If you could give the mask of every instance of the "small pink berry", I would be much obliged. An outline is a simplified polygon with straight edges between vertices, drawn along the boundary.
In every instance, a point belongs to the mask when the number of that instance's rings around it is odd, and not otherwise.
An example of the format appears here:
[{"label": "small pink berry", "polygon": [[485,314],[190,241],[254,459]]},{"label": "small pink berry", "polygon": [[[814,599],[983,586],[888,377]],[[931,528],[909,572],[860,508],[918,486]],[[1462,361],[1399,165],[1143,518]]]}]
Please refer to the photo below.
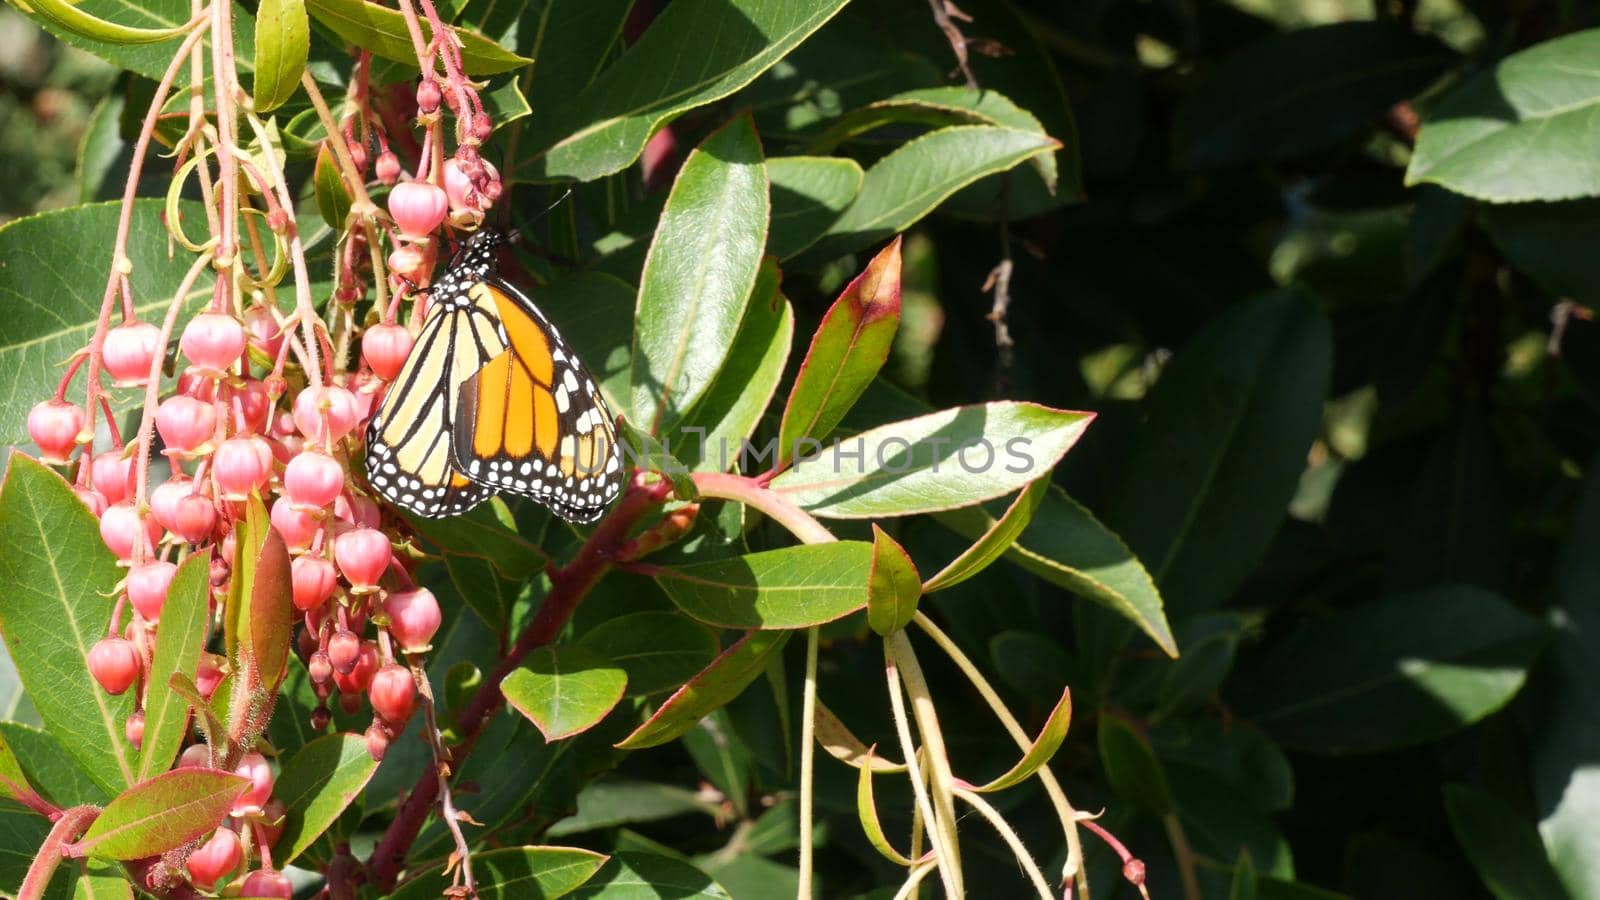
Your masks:
[{"label": "small pink berry", "polygon": [[377,375],[387,381],[392,381],[397,378],[407,359],[415,341],[407,328],[397,324],[379,324],[368,329],[363,337],[362,346],[362,357]]},{"label": "small pink berry", "polygon": [[102,539],[110,550],[122,561],[131,558],[136,544],[141,540],[141,530],[151,549],[159,542],[162,532],[162,527],[153,516],[142,519],[131,503],[126,501],[108,506],[101,517],[99,529]]},{"label": "small pink berry", "polygon": [[95,456],[92,465],[92,479],[94,488],[104,496],[108,503],[120,502],[128,496],[133,486],[134,467],[132,458],[127,458],[121,450],[109,450]]},{"label": "small pink berry", "polygon": [[306,550],[323,527],[320,519],[313,513],[296,508],[287,497],[279,497],[271,506],[270,521],[284,539],[287,546],[292,550]]},{"label": "small pink berry", "polygon": [[349,674],[355,667],[359,660],[362,644],[358,636],[348,630],[339,630],[330,636],[328,643],[328,657],[336,673]]},{"label": "small pink berry", "polygon": [[346,673],[339,673],[336,660],[333,677],[336,685],[342,694],[359,702],[358,695],[366,691],[378,666],[377,650],[371,641],[362,643],[354,666]]},{"label": "small pink berry", "polygon": [[[321,388],[308,388],[299,394],[294,402],[293,417],[296,426],[302,435],[313,442],[336,442],[350,433],[356,426],[358,419],[358,406],[354,397],[349,390],[338,386],[325,386]],[[326,427],[324,423],[324,410],[326,414]]]},{"label": "small pink berry", "polygon": [[284,341],[284,336],[272,311],[263,306],[252,306],[244,314],[244,328],[249,346],[267,358],[275,360],[282,348]]},{"label": "small pink berry", "polygon": [[332,504],[344,488],[345,476],[344,469],[337,460],[327,454],[306,450],[288,461],[283,478],[284,493],[298,508],[310,510],[322,509]]},{"label": "small pink berry", "polygon": [[181,394],[164,400],[158,408],[156,422],[157,429],[166,447],[170,450],[193,454],[214,436],[216,423],[216,414],[214,404]]},{"label": "small pink berry", "polygon": [[416,97],[419,113],[426,115],[430,115],[438,111],[442,98],[441,90],[435,80],[429,78],[421,81],[418,86]]},{"label": "small pink berry", "polygon": [[143,386],[148,383],[149,374],[161,348],[161,331],[153,324],[135,321],[114,327],[107,332],[103,349],[103,364],[118,386],[127,387]]},{"label": "small pink berry", "polygon": [[180,339],[180,350],[202,373],[215,376],[224,373],[238,361],[245,349],[247,340],[244,328],[233,316],[218,313],[203,313],[194,317],[185,328]]},{"label": "small pink berry", "polygon": [[187,861],[187,867],[191,878],[197,886],[208,889],[239,866],[242,861],[242,848],[237,834],[228,826],[220,826],[207,842],[191,853]]},{"label": "small pink berry", "polygon": [[102,688],[112,695],[119,695],[126,691],[137,679],[140,669],[139,656],[132,642],[120,637],[107,637],[100,640],[91,648],[87,660],[89,671]]},{"label": "small pink berry", "polygon": [[65,464],[76,445],[79,435],[85,425],[85,414],[82,408],[61,400],[48,400],[35,405],[29,412],[27,426],[30,437],[40,448],[42,461],[53,464]]},{"label": "small pink berry", "polygon": [[240,896],[251,898],[291,898],[293,894],[291,882],[280,872],[268,870],[259,870],[247,876],[242,883]]},{"label": "small pink berry", "polygon": [[390,737],[388,732],[381,722],[374,720],[364,734],[367,749],[371,758],[376,762],[382,762],[390,742]]},{"label": "small pink berry", "polygon": [[392,556],[389,540],[381,531],[367,527],[357,527],[338,536],[334,542],[334,555],[340,570],[349,581],[356,593],[372,591],[388,567]]},{"label": "small pink berry", "polygon": [[291,565],[292,588],[293,602],[296,608],[304,612],[319,608],[330,598],[336,586],[337,578],[333,563],[321,557],[308,555],[295,558]]},{"label": "small pink berry", "polygon": [[383,605],[389,620],[388,630],[406,653],[425,652],[442,621],[440,607],[433,593],[424,587],[390,594]]},{"label": "small pink berry", "polygon": [[319,650],[312,654],[307,664],[309,677],[314,684],[322,685],[327,683],[332,676],[333,672],[332,664],[327,654]]},{"label": "small pink berry", "polygon": [[207,655],[203,655],[197,667],[195,682],[197,692],[205,699],[210,700],[219,686],[224,676],[223,672],[216,662]]},{"label": "small pink berry", "polygon": [[129,743],[136,749],[141,748],[145,725],[145,717],[143,712],[135,711],[126,718],[124,728],[125,736]]},{"label": "small pink berry", "polygon": [[252,751],[243,755],[234,773],[250,780],[250,787],[236,799],[230,814],[237,817],[259,814],[272,793],[274,778],[268,761],[261,753]]},{"label": "small pink berry", "polygon": [[398,180],[402,172],[401,164],[397,156],[392,151],[384,150],[378,157],[375,164],[375,173],[379,181],[386,186],[393,186]]},{"label": "small pink berry", "polygon": [[416,691],[412,674],[406,667],[391,663],[382,667],[372,678],[368,691],[369,700],[375,712],[389,723],[400,725],[408,720],[414,708]]},{"label": "small pink berry", "polygon": [[142,618],[149,622],[158,622],[172,582],[177,570],[176,564],[164,561],[152,561],[137,566],[130,570],[126,580],[126,589],[129,599]]},{"label": "small pink berry", "polygon": [[98,519],[103,514],[108,505],[105,497],[95,490],[80,486],[74,486],[73,491]]},{"label": "small pink berry", "polygon": [[420,181],[411,181],[395,185],[388,198],[388,209],[398,228],[403,235],[414,240],[426,238],[438,229],[443,222],[449,210],[449,199],[445,191],[436,185]]},{"label": "small pink berry", "polygon": [[225,441],[217,448],[212,461],[212,474],[223,498],[229,500],[245,500],[255,491],[267,484],[271,475],[272,452],[270,446],[260,437],[236,437]]}]

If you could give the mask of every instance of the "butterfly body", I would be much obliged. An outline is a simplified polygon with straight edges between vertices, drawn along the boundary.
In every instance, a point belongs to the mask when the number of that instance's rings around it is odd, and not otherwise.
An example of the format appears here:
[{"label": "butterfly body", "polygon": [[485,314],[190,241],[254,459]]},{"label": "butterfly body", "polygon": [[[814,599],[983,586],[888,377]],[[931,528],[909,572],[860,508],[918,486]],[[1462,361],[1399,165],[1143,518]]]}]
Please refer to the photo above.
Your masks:
[{"label": "butterfly body", "polygon": [[500,492],[533,498],[567,521],[594,522],[621,491],[622,469],[612,417],[589,371],[526,294],[500,277],[494,253],[504,239],[494,232],[479,232],[468,239],[431,291],[432,306],[415,347],[367,430],[367,471],[371,485],[394,504],[424,517],[456,516]]}]

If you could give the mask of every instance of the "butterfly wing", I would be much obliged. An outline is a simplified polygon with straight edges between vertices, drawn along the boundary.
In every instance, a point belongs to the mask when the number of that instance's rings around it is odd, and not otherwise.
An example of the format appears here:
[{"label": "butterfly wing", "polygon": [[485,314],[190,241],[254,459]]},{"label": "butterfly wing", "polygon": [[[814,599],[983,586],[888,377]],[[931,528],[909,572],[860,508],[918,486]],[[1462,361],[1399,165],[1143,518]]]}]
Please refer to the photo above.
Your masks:
[{"label": "butterfly wing", "polygon": [[581,523],[594,522],[621,491],[623,471],[612,417],[591,374],[526,295],[505,282],[492,278],[473,286],[469,292],[478,308],[494,307],[506,345],[460,386],[453,441],[456,463],[468,478],[494,490],[529,497],[543,503],[565,520]]},{"label": "butterfly wing", "polygon": [[483,502],[495,491],[465,477],[456,465],[452,445],[459,387],[489,359],[505,349],[495,320],[477,309],[441,296],[407,361],[368,427],[366,464],[369,483],[389,501],[422,517],[456,516]]}]

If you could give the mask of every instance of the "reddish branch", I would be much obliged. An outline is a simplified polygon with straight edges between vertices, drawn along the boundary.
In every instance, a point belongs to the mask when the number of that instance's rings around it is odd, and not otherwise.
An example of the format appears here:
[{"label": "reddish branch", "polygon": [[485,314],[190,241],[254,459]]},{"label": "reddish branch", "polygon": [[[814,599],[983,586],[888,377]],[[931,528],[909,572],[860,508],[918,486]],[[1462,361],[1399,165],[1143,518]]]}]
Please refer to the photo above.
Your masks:
[{"label": "reddish branch", "polygon": [[[552,586],[532,621],[455,720],[461,739],[451,750],[451,759],[458,765],[470,753],[483,730],[503,703],[500,685],[529,653],[554,641],[591,587],[613,566],[633,527],[649,510],[663,502],[670,493],[670,485],[664,481],[648,485],[634,484],[566,566],[551,572]],[[440,782],[432,768],[422,776],[400,806],[396,816],[367,861],[368,882],[385,892],[392,889],[406,862],[406,856],[438,799]]]}]

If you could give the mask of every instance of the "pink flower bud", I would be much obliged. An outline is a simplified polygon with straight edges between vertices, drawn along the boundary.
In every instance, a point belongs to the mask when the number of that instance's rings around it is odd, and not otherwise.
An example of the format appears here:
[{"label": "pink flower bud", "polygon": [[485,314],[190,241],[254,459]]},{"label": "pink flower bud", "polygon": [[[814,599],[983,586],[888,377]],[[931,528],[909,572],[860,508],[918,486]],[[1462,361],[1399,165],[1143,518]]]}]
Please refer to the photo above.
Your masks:
[{"label": "pink flower bud", "polygon": [[294,560],[291,565],[293,604],[301,611],[311,611],[323,605],[333,593],[337,579],[333,563],[323,558],[304,554]]},{"label": "pink flower bud", "polygon": [[340,570],[350,582],[356,593],[373,591],[388,566],[392,555],[389,539],[380,531],[365,527],[357,527],[338,536],[334,542],[334,555]]},{"label": "pink flower bud", "polygon": [[260,432],[264,429],[273,401],[264,382],[256,379],[245,379],[242,385],[233,392],[233,397],[230,403],[230,410],[237,408],[242,415],[245,431]]},{"label": "pink flower bud", "polygon": [[412,673],[406,667],[395,664],[390,664],[382,667],[372,678],[368,691],[369,700],[375,712],[387,722],[397,726],[402,725],[408,720],[414,708],[416,691]]},{"label": "pink flower bud", "polygon": [[103,514],[108,505],[105,497],[95,490],[76,485],[72,490],[97,518]]},{"label": "pink flower bud", "polygon": [[126,501],[108,506],[101,518],[99,528],[102,539],[110,550],[122,561],[131,558],[135,546],[141,539],[141,529],[151,549],[159,542],[163,527],[152,517],[142,519],[131,503]]},{"label": "pink flower bud", "polygon": [[288,878],[280,872],[268,870],[259,870],[248,875],[242,882],[240,896],[251,898],[283,898],[287,900],[292,897],[292,886]]},{"label": "pink flower bud", "polygon": [[220,826],[208,841],[190,854],[186,864],[191,878],[197,886],[209,889],[219,880],[237,868],[242,860],[242,848],[237,834],[228,826]]},{"label": "pink flower bud", "polygon": [[493,132],[493,122],[486,113],[479,113],[473,116],[472,125],[472,135],[480,142],[487,141]]},{"label": "pink flower bud", "polygon": [[386,186],[394,186],[402,173],[401,163],[392,151],[385,150],[378,157],[375,164],[375,173],[379,181]]},{"label": "pink flower bud", "polygon": [[328,655],[320,650],[311,655],[307,665],[309,677],[314,684],[326,684],[332,676],[333,672],[332,664]]},{"label": "pink flower bud", "polygon": [[141,617],[150,622],[158,622],[172,582],[178,567],[171,562],[153,561],[136,566],[129,571],[125,586],[129,599]]},{"label": "pink flower bud", "polygon": [[208,654],[203,654],[197,667],[195,682],[196,688],[201,697],[208,700],[212,697],[225,675],[215,661]]},{"label": "pink flower bud", "polygon": [[388,630],[406,653],[423,652],[429,649],[430,643],[441,624],[441,611],[435,596],[426,587],[390,594],[384,604],[384,609],[389,619]]},{"label": "pink flower bud", "polygon": [[210,749],[204,744],[195,744],[183,749],[175,768],[210,768]]},{"label": "pink flower bud", "polygon": [[351,524],[376,529],[380,523],[380,512],[376,502],[367,497],[346,492],[336,501],[334,508],[336,517]]},{"label": "pink flower bud", "polygon": [[284,336],[272,311],[263,306],[253,306],[244,313],[244,328],[249,346],[269,359],[275,360],[284,342]]},{"label": "pink flower bud", "polygon": [[60,400],[48,400],[35,405],[29,412],[27,426],[30,437],[41,449],[41,458],[45,463],[64,464],[75,447],[86,420],[84,410],[80,407]]},{"label": "pink flower bud", "polygon": [[417,276],[426,267],[426,257],[422,250],[413,245],[406,245],[398,248],[391,253],[388,259],[388,265],[392,272],[413,281],[419,280]]},{"label": "pink flower bud", "polygon": [[127,498],[133,488],[133,478],[135,471],[132,458],[127,458],[121,450],[109,450],[96,456],[92,464],[92,479],[94,488],[110,503],[117,503]]},{"label": "pink flower bud", "polygon": [[234,773],[250,780],[250,786],[241,796],[236,799],[230,814],[237,817],[260,814],[263,806],[271,796],[274,779],[269,763],[261,753],[252,751],[243,755]]},{"label": "pink flower bud", "polygon": [[439,228],[448,212],[449,200],[444,190],[428,182],[412,181],[398,184],[392,189],[388,199],[388,209],[398,228],[403,235],[414,240],[426,238]]},{"label": "pink flower bud", "polygon": [[185,453],[194,453],[214,436],[216,423],[214,404],[181,394],[162,401],[157,411],[156,424],[157,430],[168,449]]},{"label": "pink flower bud", "polygon": [[284,494],[299,508],[310,510],[321,509],[333,503],[344,488],[345,476],[343,468],[337,460],[323,453],[306,450],[289,461],[283,477]]},{"label": "pink flower bud", "polygon": [[[321,388],[307,388],[297,396],[294,404],[293,419],[300,433],[313,442],[336,442],[352,432],[358,422],[358,404],[350,391],[340,386],[326,386]],[[324,423],[324,410],[326,414],[326,427]]]},{"label": "pink flower bud", "polygon": [[180,339],[180,350],[204,375],[219,375],[227,371],[242,355],[246,346],[246,334],[243,326],[233,316],[217,313],[203,313],[193,318],[185,328]]},{"label": "pink flower bud", "polygon": [[328,657],[336,673],[349,674],[357,664],[360,655],[362,644],[358,636],[348,630],[339,630],[330,636],[328,644]]},{"label": "pink flower bud", "polygon": [[126,718],[124,726],[125,737],[135,749],[141,749],[145,726],[145,717],[143,712],[135,711]]},{"label": "pink flower bud", "polygon": [[280,497],[273,503],[270,513],[271,524],[280,532],[290,550],[306,550],[322,527],[320,519],[312,513],[295,508],[292,502],[286,497]]},{"label": "pink flower bud", "polygon": [[359,695],[366,691],[378,666],[377,650],[371,641],[361,643],[355,663],[349,672],[340,673],[336,659],[333,677],[336,685],[342,694],[359,702]]},{"label": "pink flower bud", "polygon": [[92,647],[88,655],[87,662],[90,673],[103,689],[113,695],[119,695],[126,691],[137,679],[140,669],[139,656],[132,642],[120,637],[107,637],[100,640]]},{"label": "pink flower bud", "polygon": [[143,386],[148,382],[150,370],[161,349],[161,330],[152,324],[136,321],[117,326],[107,332],[103,348],[103,364],[118,386],[128,387]]},{"label": "pink flower bud", "polygon": [[442,98],[441,90],[435,80],[428,78],[421,81],[418,86],[416,97],[419,113],[426,115],[430,115],[438,111]]},{"label": "pink flower bud", "polygon": [[398,324],[379,324],[368,329],[363,337],[362,346],[362,356],[375,374],[387,381],[393,381],[400,373],[413,347],[414,341],[408,329]]},{"label": "pink flower bud", "polygon": [[225,441],[217,448],[212,461],[212,473],[222,497],[228,500],[245,500],[255,491],[267,484],[271,475],[272,452],[270,446],[260,437],[236,437]]},{"label": "pink flower bud", "polygon": [[365,174],[369,161],[369,152],[365,143],[359,140],[348,140],[347,146],[353,163],[357,171]]},{"label": "pink flower bud", "polygon": [[475,208],[475,204],[471,204],[467,201],[474,188],[472,179],[457,159],[453,157],[445,161],[443,169],[445,191],[452,209]]},{"label": "pink flower bud", "polygon": [[173,524],[169,529],[188,543],[200,543],[211,536],[217,524],[218,514],[215,506],[211,500],[203,496],[190,493],[177,500]]},{"label": "pink flower bud", "polygon": [[375,720],[366,731],[364,735],[369,756],[376,762],[382,762],[390,742],[390,737],[387,730],[380,722]]}]

